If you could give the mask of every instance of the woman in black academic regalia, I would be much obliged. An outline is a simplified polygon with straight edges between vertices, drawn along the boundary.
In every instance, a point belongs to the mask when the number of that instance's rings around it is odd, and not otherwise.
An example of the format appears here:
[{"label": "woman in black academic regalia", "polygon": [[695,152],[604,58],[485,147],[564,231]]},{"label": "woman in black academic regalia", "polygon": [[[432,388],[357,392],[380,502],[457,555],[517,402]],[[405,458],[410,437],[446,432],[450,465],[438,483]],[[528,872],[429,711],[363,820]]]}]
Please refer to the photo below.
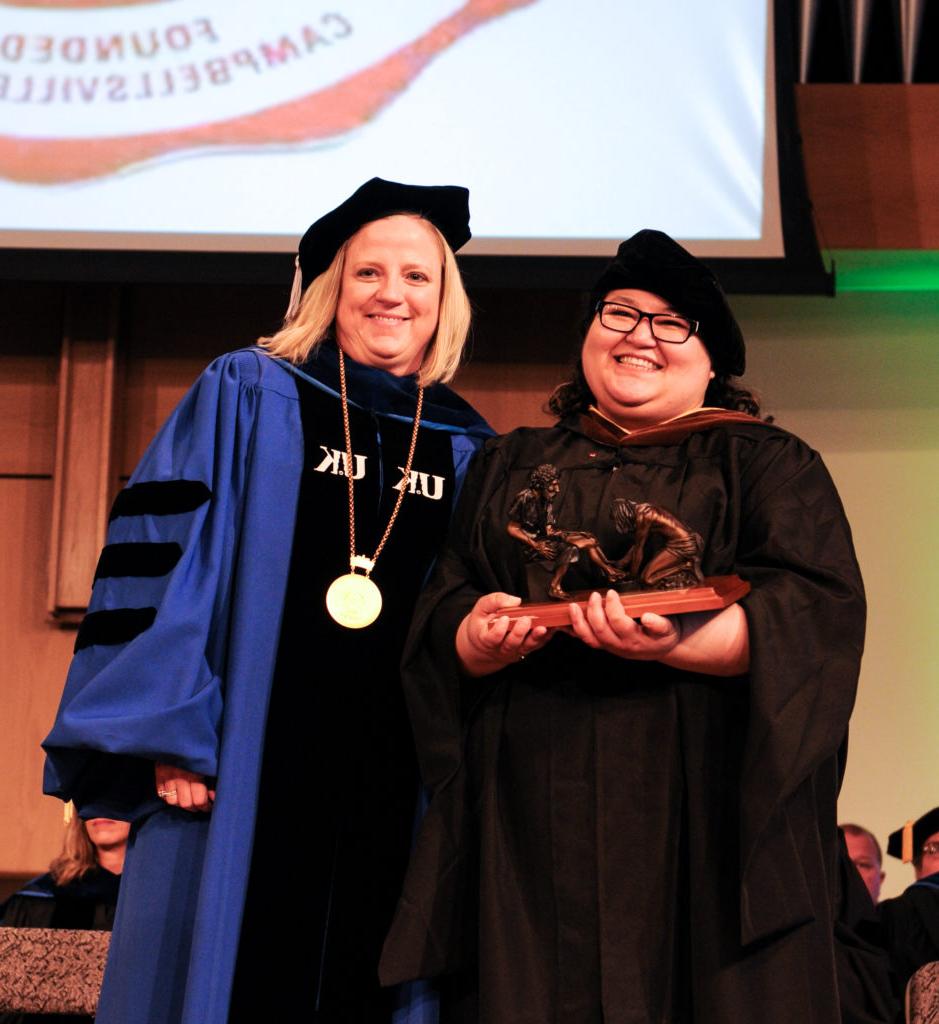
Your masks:
[{"label": "woman in black academic regalia", "polygon": [[[865,602],[849,530],[837,493],[819,455],[796,437],[760,418],[757,402],[736,380],[746,362],[742,333],[713,274],[667,235],[645,230],[623,243],[592,293],[586,329],[573,375],[550,396],[555,427],[517,430],[487,443],[471,468],[446,548],[419,606],[405,661],[408,697],[425,779],[433,794],[381,965],[385,982],[435,975],[443,987],[441,1024],[623,1024],[637,1022],[832,1024],[840,1020],[832,941],[837,841],[835,803],[864,634]],[[629,618],[608,582],[671,565],[680,581],[699,562],[705,576],[739,574],[752,588],[741,600],[719,611]],[[595,590],[584,608],[571,605],[569,628],[549,630],[525,616],[510,620],[499,609],[545,598],[560,557],[564,591]],[[546,505],[540,517],[530,511],[536,497]]]}]

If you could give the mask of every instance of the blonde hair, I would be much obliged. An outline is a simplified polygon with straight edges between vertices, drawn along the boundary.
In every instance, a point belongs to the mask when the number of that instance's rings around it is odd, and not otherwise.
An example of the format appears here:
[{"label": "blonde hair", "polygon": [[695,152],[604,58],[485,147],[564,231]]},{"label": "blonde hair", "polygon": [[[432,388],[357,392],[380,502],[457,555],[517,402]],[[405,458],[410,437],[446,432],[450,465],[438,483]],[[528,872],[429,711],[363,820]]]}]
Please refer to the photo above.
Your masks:
[{"label": "blonde hair", "polygon": [[63,886],[74,880],[83,876],[98,865],[96,848],[87,833],[84,821],[74,814],[66,828],[62,851],[50,864],[50,872],[56,885]]},{"label": "blonde hair", "polygon": [[[258,343],[271,357],[282,358],[294,364],[302,364],[332,334],[340,293],[346,255],[351,238],[342,244],[328,268],[311,282],[302,296],[296,315],[272,336],[259,338]],[[441,233],[433,224],[416,214],[405,213],[427,223],[439,242],[443,257],[443,268],[437,329],[426,350],[419,374],[419,381],[425,385],[451,380],[459,367],[470,326],[471,308],[453,252]]]}]

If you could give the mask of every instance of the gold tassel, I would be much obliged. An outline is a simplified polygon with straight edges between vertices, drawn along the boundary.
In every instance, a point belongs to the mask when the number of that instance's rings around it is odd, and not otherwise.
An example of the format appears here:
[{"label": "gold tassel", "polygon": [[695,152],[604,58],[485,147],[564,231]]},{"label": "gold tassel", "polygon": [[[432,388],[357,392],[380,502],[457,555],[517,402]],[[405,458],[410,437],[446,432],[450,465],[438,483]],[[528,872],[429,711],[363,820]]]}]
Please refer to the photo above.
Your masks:
[{"label": "gold tassel", "polygon": [[73,803],[70,799],[64,806],[63,813],[64,825],[68,826],[71,822],[73,818],[75,809]]},{"label": "gold tassel", "polygon": [[914,820],[908,820],[903,827],[901,860],[905,863],[910,863],[913,859],[913,836]]},{"label": "gold tassel", "polygon": [[302,298],[302,274],[299,259],[299,253],[295,258],[295,272],[286,312],[284,318],[284,326],[288,326],[295,318],[299,310],[300,302]]}]

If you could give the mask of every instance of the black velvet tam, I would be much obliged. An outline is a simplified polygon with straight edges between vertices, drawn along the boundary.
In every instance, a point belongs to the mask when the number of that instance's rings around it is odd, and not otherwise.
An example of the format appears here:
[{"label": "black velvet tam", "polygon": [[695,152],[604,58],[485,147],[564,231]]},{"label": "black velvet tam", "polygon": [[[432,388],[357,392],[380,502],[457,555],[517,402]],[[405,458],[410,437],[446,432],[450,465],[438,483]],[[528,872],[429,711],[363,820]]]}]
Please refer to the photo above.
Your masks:
[{"label": "black velvet tam", "polygon": [[328,268],[342,244],[364,225],[378,219],[400,213],[415,213],[431,222],[443,235],[452,250],[456,251],[470,239],[468,189],[460,186],[419,186],[388,181],[375,177],[364,184],[340,205],[314,222],[302,237],[299,247],[299,258],[303,289]]},{"label": "black velvet tam", "polygon": [[715,373],[740,376],[745,370],[745,346],[742,333],[716,277],[704,264],[666,234],[657,230],[643,229],[620,244],[616,256],[601,275],[591,293],[591,316],[599,301],[605,298],[611,290],[622,288],[639,289],[657,294],[675,306],[675,311],[700,322],[698,334],[708,351]]},{"label": "black velvet tam", "polygon": [[[912,848],[913,856],[916,857],[920,851],[923,844],[934,834],[939,832],[939,806],[925,813],[918,819],[912,823]],[[906,825],[891,833],[888,838],[887,853],[891,856],[902,859],[903,835]]]}]

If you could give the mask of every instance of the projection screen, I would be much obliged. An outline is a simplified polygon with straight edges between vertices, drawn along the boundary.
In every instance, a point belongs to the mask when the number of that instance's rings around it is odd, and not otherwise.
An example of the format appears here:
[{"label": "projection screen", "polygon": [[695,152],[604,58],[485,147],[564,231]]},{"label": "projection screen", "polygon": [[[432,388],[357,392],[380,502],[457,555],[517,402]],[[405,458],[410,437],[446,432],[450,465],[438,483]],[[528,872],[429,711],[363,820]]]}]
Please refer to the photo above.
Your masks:
[{"label": "projection screen", "polygon": [[775,137],[772,22],[769,0],[720,0],[712,4],[649,0],[414,0],[408,4],[355,0],[125,0],[21,0],[0,5],[0,247],[29,249],[56,248],[290,253],[307,224],[373,175],[417,183],[462,183],[471,188],[474,236],[468,254],[609,255],[616,242],[644,225],[664,229],[703,256],[782,257]]}]

